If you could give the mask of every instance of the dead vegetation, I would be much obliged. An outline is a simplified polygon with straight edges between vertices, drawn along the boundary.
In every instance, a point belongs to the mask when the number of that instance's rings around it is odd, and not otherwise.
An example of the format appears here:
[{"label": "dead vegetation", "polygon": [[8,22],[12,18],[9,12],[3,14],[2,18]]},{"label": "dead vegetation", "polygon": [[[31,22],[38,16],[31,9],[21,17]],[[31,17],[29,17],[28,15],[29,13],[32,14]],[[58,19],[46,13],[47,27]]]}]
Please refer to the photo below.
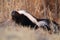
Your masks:
[{"label": "dead vegetation", "polygon": [[60,32],[58,35],[58,33],[56,34],[52,33],[54,34],[49,34],[48,31],[46,31],[41,28],[40,28],[36,30],[25,27],[21,26],[23,25],[18,25],[13,22],[9,23],[11,22],[7,23],[9,22],[5,23],[4,24],[3,22],[4,26],[1,26],[2,24],[0,26],[0,40],[60,40]]},{"label": "dead vegetation", "polygon": [[[60,23],[60,11],[59,13],[60,7],[60,2],[59,4],[60,0],[55,0],[57,1],[53,0],[0,0],[0,16],[1,14],[0,18],[0,22],[2,22],[6,20],[10,17],[10,14],[12,10],[18,10],[22,9],[26,10],[34,16],[40,19],[41,18],[48,18],[52,20],[52,19],[58,23],[59,25]],[[51,18],[49,15],[51,12]],[[50,10],[50,11],[49,12],[49,10]]]},{"label": "dead vegetation", "polygon": [[[25,27],[24,27],[20,25],[19,26],[13,22],[9,21],[8,22],[2,23],[0,26],[0,40],[59,40],[60,38],[60,33],[58,34],[50,34],[46,31],[45,31],[41,28],[40,28],[36,30]],[[4,27],[3,25],[4,23]]]},{"label": "dead vegetation", "polygon": [[20,25],[21,26],[16,26],[18,25],[14,23],[11,19],[11,11],[14,10],[18,10],[22,9],[26,10],[32,14],[34,16],[38,18],[48,18],[48,19],[56,21],[59,25],[60,23],[60,0],[0,0],[0,40],[9,40],[7,39],[12,40],[60,40],[60,33],[58,34],[50,34],[46,31],[42,30],[44,29],[39,28],[39,29],[35,31],[36,30],[32,30],[29,28],[25,28],[24,26],[24,28]]}]

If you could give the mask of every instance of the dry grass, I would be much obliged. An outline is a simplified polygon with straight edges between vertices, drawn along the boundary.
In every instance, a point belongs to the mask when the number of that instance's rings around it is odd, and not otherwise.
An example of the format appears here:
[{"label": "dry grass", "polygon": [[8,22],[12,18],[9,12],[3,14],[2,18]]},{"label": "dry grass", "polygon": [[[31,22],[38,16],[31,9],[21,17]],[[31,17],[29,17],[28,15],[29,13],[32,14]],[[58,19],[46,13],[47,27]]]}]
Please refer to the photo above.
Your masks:
[{"label": "dry grass", "polygon": [[[13,22],[10,21],[0,24],[0,40],[60,40],[60,33],[58,34],[49,34],[46,30],[45,32],[42,28],[36,29],[38,30],[31,29],[27,27],[23,27],[22,25],[18,25]],[[4,26],[3,27],[3,25],[4,25]]]},{"label": "dry grass", "polygon": [[[53,16],[51,18],[53,18],[53,20],[55,20],[56,22],[60,24],[60,12],[58,14],[57,13],[55,13],[55,9],[54,8],[56,7],[54,5],[55,5],[55,3],[54,0],[50,0],[50,1],[46,0],[43,2],[42,0],[0,0],[0,22],[6,21],[9,18],[9,14],[11,13],[12,10],[20,10],[21,9],[27,10],[30,13],[34,16],[38,18],[44,18],[47,17],[48,18],[50,16],[48,15],[50,12],[47,12],[47,13],[43,13],[46,12],[44,10],[47,9],[48,7],[47,8],[43,7],[43,5],[45,1],[46,4],[45,4],[45,6],[47,5],[49,5],[49,7],[51,9],[51,15]],[[58,11],[60,10],[60,8],[58,8]],[[58,0],[59,3],[60,1]],[[48,4],[48,2],[50,3]],[[60,5],[60,3],[59,4]],[[60,6],[59,6],[60,7]],[[45,9],[44,9],[45,8]],[[47,10],[46,11],[47,11]]]}]

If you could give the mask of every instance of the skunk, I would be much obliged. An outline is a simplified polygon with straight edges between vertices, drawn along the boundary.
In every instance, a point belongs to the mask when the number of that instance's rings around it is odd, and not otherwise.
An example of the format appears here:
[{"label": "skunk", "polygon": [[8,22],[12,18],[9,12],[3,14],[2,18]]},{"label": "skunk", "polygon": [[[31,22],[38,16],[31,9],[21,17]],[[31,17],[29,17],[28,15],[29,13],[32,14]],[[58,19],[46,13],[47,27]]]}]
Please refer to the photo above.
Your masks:
[{"label": "skunk", "polygon": [[[37,18],[33,16],[29,13],[24,10],[19,10],[21,11],[12,11],[11,16],[12,16],[12,20],[14,20],[17,24],[21,24],[21,25],[29,27],[28,26],[32,27],[30,28],[35,28],[36,29],[40,27],[47,28],[47,30],[51,30],[50,25],[51,21],[48,19],[37,19]],[[55,25],[59,25],[54,21],[51,22]]]}]

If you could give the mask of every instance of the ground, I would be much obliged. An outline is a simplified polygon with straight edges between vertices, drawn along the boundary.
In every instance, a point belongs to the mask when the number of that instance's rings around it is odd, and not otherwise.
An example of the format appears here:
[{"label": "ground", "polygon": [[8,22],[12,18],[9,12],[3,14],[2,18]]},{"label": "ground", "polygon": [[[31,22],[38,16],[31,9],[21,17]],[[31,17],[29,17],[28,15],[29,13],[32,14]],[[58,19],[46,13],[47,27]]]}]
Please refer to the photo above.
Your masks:
[{"label": "ground", "polygon": [[11,21],[6,22],[2,23],[0,25],[0,40],[60,40],[60,33],[53,34],[55,33],[50,34],[48,31],[44,30],[41,28],[40,28],[36,30],[25,27],[21,26],[23,25],[18,25]]}]

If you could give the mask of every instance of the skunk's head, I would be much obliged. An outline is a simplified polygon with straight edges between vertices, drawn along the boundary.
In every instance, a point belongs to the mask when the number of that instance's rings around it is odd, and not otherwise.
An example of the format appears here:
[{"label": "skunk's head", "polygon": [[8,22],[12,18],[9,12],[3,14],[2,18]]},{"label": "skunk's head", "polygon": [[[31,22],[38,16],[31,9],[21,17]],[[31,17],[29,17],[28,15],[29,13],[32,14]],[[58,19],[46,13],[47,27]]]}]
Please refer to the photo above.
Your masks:
[{"label": "skunk's head", "polygon": [[22,10],[18,11],[12,11],[11,16],[19,16],[21,14],[25,14],[27,12],[25,10]]},{"label": "skunk's head", "polygon": [[12,11],[11,15],[13,20],[17,20],[19,18],[20,14],[16,11]]},{"label": "skunk's head", "polygon": [[19,10],[21,11],[12,11],[11,15],[13,20],[17,20],[20,16],[20,19],[22,15],[26,16],[24,14],[28,13],[24,10]]},{"label": "skunk's head", "polygon": [[16,23],[20,23],[21,19],[22,21],[23,14],[21,14],[17,11],[12,11],[11,16],[12,16],[12,20],[16,22]]}]

